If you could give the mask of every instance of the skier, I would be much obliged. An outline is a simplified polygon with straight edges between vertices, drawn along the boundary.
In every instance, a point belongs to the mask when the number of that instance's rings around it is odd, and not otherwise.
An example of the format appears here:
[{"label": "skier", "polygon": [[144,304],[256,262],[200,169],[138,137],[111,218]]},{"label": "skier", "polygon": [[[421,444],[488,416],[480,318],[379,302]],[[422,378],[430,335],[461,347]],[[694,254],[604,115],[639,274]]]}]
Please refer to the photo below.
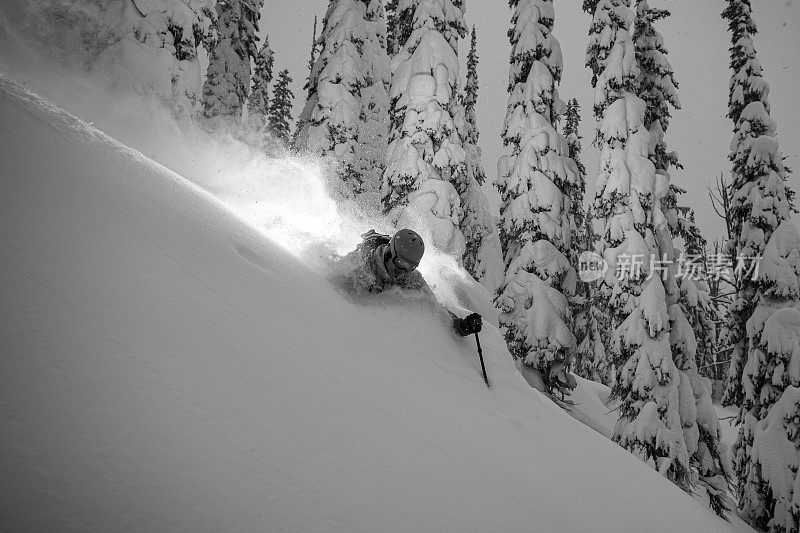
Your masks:
[{"label": "skier", "polygon": [[346,282],[347,287],[352,293],[359,295],[365,292],[378,293],[392,286],[420,291],[426,294],[435,304],[446,312],[452,321],[453,330],[462,337],[481,332],[482,318],[478,313],[473,313],[462,319],[440,305],[424,278],[416,269],[424,253],[424,242],[417,233],[409,229],[401,229],[392,236],[380,234],[373,229],[361,236],[363,240],[354,251],[349,253],[343,260],[356,266],[349,275]]}]

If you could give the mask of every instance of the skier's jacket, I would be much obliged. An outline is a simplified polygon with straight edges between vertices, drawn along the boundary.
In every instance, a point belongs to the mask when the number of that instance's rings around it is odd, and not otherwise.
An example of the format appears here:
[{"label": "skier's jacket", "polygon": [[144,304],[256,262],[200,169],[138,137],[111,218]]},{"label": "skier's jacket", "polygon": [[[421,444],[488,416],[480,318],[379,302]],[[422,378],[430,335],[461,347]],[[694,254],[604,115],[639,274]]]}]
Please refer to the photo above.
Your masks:
[{"label": "skier's jacket", "polygon": [[425,294],[429,299],[438,313],[445,319],[449,321],[454,331],[461,336],[465,336],[471,333],[468,328],[460,318],[437,301],[431,289],[421,274],[416,270],[409,272],[401,271],[395,276],[390,275],[385,266],[385,258],[389,251],[390,236],[377,233],[374,229],[362,235],[363,240],[356,249],[345,256],[342,260],[354,266],[346,281],[346,285],[349,291],[357,296],[366,293],[379,293],[392,286],[419,291]]},{"label": "skier's jacket", "polygon": [[432,297],[433,293],[421,274],[416,269],[410,272],[400,271],[397,276],[392,277],[386,269],[384,259],[389,252],[390,236],[379,234],[374,229],[362,235],[363,240],[354,251],[345,256],[344,260],[356,266],[348,277],[347,284],[350,291],[358,295],[366,292],[373,293],[378,293],[392,286],[396,286],[401,288],[421,291]]}]

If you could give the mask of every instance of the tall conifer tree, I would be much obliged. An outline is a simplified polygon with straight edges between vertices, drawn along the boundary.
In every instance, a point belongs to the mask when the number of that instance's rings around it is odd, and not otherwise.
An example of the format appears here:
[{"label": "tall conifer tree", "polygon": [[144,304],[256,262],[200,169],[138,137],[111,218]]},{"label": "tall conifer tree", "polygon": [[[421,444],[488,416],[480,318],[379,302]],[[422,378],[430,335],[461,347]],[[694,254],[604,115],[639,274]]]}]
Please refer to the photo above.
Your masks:
[{"label": "tall conifer tree", "polygon": [[391,87],[391,75],[387,50],[387,35],[386,14],[384,9],[383,0],[368,0],[365,15],[367,33],[362,52],[365,70],[365,82],[360,92],[362,108],[361,119],[358,128],[358,141],[357,166],[364,182],[364,190],[367,195],[362,203],[368,209],[378,209],[382,176],[385,169],[385,155],[388,144],[389,120],[389,91]]},{"label": "tall conifer tree", "polygon": [[[467,125],[467,134],[464,141],[477,146],[479,139],[479,131],[477,125],[477,121],[475,107],[477,103],[477,99],[479,86],[477,70],[479,59],[477,52],[477,36],[475,26],[473,26],[471,32],[470,47],[467,59],[467,71],[466,80],[463,93],[463,102],[465,113],[465,118]],[[480,183],[483,183],[485,176],[481,176]]]},{"label": "tall conifer tree", "polygon": [[[768,87],[752,41],[757,29],[751,13],[750,0],[726,0],[727,6],[721,15],[727,20],[732,41],[730,63],[732,74],[729,86],[728,117],[734,122],[734,136],[729,157],[732,163],[732,238],[727,245],[727,252],[733,257],[759,257],[775,228],[789,217],[789,198],[785,184],[787,172],[781,161],[772,161],[767,165],[750,158],[755,149],[755,155],[777,151],[777,146],[771,147],[765,146],[768,137],[775,139],[776,123],[769,115]],[[727,405],[744,406],[744,391],[742,387],[742,374],[748,351],[746,325],[755,305],[756,283],[743,273],[736,278],[737,296],[727,313],[729,317],[723,332],[723,341],[732,348],[729,382],[723,402]]]},{"label": "tall conifer tree", "polygon": [[[579,279],[575,297],[570,300],[574,318],[574,331],[578,342],[572,369],[580,376],[610,385],[608,368],[604,367],[606,360],[606,348],[610,336],[605,301],[593,282],[585,282]],[[569,147],[569,157],[575,162],[578,172],[578,182],[571,206],[571,215],[574,221],[575,233],[574,244],[569,251],[570,264],[577,270],[579,266],[579,259],[582,253],[593,250],[596,240],[591,225],[591,219],[584,204],[586,188],[586,170],[581,160],[580,107],[577,99],[573,98],[567,103],[563,133]]]},{"label": "tall conifer tree", "polygon": [[466,188],[460,194],[462,200],[463,212],[460,226],[465,238],[465,249],[463,260],[465,269],[492,293],[496,291],[502,279],[502,260],[499,239],[497,232],[498,220],[492,214],[488,201],[482,191],[481,186],[485,181],[486,177],[481,160],[481,149],[478,144],[479,133],[475,108],[479,89],[478,74],[477,34],[474,25],[471,32],[470,48],[467,60],[467,70],[466,81],[461,97],[461,106],[463,113],[455,118],[457,125],[461,127],[461,135],[466,153]]},{"label": "tall conifer tree", "polygon": [[800,511],[797,506],[798,468],[800,453],[800,356],[800,234],[790,220],[785,220],[773,232],[764,249],[759,268],[757,304],[747,324],[749,351],[743,374],[744,401],[742,426],[733,450],[735,456],[734,467],[738,478],[740,516],[757,529],[779,532],[794,532],[800,530]]},{"label": "tall conifer tree", "polygon": [[[746,266],[761,257],[758,275],[749,268],[735,268],[736,297],[729,309],[722,340],[732,348],[728,387],[723,402],[739,406],[739,434],[733,448],[735,473],[738,480],[740,514],[755,528],[797,531],[796,495],[787,494],[786,487],[796,486],[793,473],[787,478],[787,460],[796,474],[798,432],[791,420],[798,416],[796,386],[800,381],[800,373],[792,362],[800,330],[800,314],[796,313],[798,295],[796,274],[798,270],[797,250],[800,246],[797,231],[789,222],[792,194],[786,185],[787,172],[778,146],[776,121],[770,116],[769,90],[751,38],[757,32],[750,0],[727,0],[723,15],[731,32],[730,65],[732,73],[729,87],[728,116],[735,123],[729,158],[732,163],[731,238],[726,248],[736,264]],[[785,451],[775,456],[776,445]]]},{"label": "tall conifer tree", "polygon": [[651,136],[644,123],[647,105],[638,95],[640,74],[630,30],[633,21],[629,0],[600,0],[595,3],[586,62],[592,70],[595,89],[595,115],[598,120],[596,143],[601,152],[593,209],[596,226],[602,228],[596,248],[609,263],[609,269],[598,288],[608,300],[614,331],[609,350],[610,363],[619,369],[611,394],[620,401],[619,418],[614,431],[614,440],[684,488],[690,487],[689,460],[680,414],[680,375],[671,350],[667,296],[657,260],[663,257],[665,221],[661,200],[668,194],[669,182],[665,175],[657,173],[650,156]]},{"label": "tall conifer tree", "polygon": [[303,90],[306,94],[306,104],[301,111],[301,113],[297,120],[295,130],[292,139],[292,145],[297,146],[297,138],[301,131],[305,131],[305,125],[309,122],[313,107],[308,105],[308,101],[316,97],[316,93],[312,93],[312,77],[314,70],[314,66],[316,62],[318,50],[317,33],[317,26],[318,18],[315,14],[312,35],[310,53],[310,57],[308,65],[308,74],[303,86]]},{"label": "tall conifer tree", "polygon": [[671,15],[667,10],[651,8],[647,0],[637,0],[637,14],[633,38],[637,62],[640,69],[639,97],[646,102],[644,124],[650,135],[649,158],[653,164],[657,175],[668,184],[667,194],[660,201],[665,220],[656,226],[656,236],[662,257],[658,258],[666,263],[664,286],[670,321],[670,344],[674,361],[679,371],[679,411],[691,467],[696,470],[698,479],[707,490],[711,507],[721,515],[729,509],[727,461],[721,444],[721,431],[719,421],[711,401],[711,382],[699,374],[697,362],[698,339],[687,311],[694,317],[698,317],[700,301],[707,298],[707,291],[703,291],[703,281],[695,275],[683,272],[678,276],[678,262],[681,253],[674,245],[673,236],[685,237],[691,232],[686,217],[677,205],[677,198],[683,191],[671,183],[670,168],[682,168],[678,163],[677,154],[668,150],[665,135],[669,125],[670,108],[680,108],[673,70],[666,56],[667,52],[662,35],[655,28],[654,23]]},{"label": "tall conifer tree", "polygon": [[220,0],[216,3],[218,39],[211,52],[206,80],[203,87],[202,113],[204,118],[211,119],[230,117],[236,121],[241,119],[244,103],[250,91],[251,75],[251,60],[258,58],[258,23],[264,0]]},{"label": "tall conifer tree", "polygon": [[263,44],[259,51],[255,61],[255,65],[252,78],[252,85],[250,94],[248,98],[248,114],[251,120],[254,120],[261,124],[266,124],[268,112],[269,94],[268,95],[269,85],[273,78],[274,54],[270,47],[268,36],[265,36]]},{"label": "tall conifer tree", "polygon": [[274,87],[272,98],[269,103],[268,118],[270,130],[273,135],[285,143],[289,142],[292,105],[294,96],[290,88],[292,80],[286,68],[279,73],[277,81]]},{"label": "tall conifer tree", "polygon": [[[370,0],[332,0],[323,21],[323,28],[318,41],[320,51],[310,75],[308,92],[309,96],[301,116],[307,120],[298,131],[294,147],[334,157],[339,164],[338,174],[342,182],[341,193],[350,197],[361,194],[365,187],[365,165],[360,163],[359,130],[363,130],[365,117],[363,112],[362,89],[374,86],[373,74],[377,74],[382,87],[387,60],[380,61],[377,56],[381,51],[380,32],[376,33],[372,22],[367,21]],[[373,5],[371,15],[375,14]]]},{"label": "tall conifer tree", "polygon": [[578,187],[579,173],[577,165],[569,156],[569,146],[566,140],[554,127],[565,110],[565,104],[559,97],[557,87],[562,71],[560,44],[552,33],[555,16],[552,0],[509,0],[513,11],[509,36],[511,43],[511,64],[508,89],[509,99],[502,134],[504,143],[512,152],[498,160],[498,186],[501,196],[501,217],[500,236],[505,267],[505,277],[498,291],[497,304],[500,309],[500,324],[511,354],[525,365],[538,372],[548,392],[564,397],[576,386],[575,378],[569,374],[570,355],[576,341],[571,329],[572,316],[567,300],[575,293],[576,274],[567,257],[575,234],[571,196]]},{"label": "tall conifer tree", "polygon": [[390,142],[387,152],[381,192],[383,208],[395,224],[417,229],[435,247],[461,261],[465,248],[464,237],[460,229],[462,210],[460,192],[466,189],[466,155],[454,117],[460,106],[458,100],[459,66],[457,54],[459,40],[466,32],[462,9],[451,0],[402,0],[398,7],[398,37],[401,49],[392,60],[391,112]]}]

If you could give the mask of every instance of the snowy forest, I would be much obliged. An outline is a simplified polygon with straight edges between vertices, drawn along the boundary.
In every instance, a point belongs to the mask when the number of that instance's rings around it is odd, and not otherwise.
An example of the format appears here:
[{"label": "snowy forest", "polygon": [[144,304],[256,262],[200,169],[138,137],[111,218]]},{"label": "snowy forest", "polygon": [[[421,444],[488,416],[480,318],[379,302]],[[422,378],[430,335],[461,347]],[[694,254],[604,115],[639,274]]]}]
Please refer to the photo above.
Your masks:
[{"label": "snowy forest", "polygon": [[[206,149],[221,144],[235,157],[284,162],[268,178],[286,181],[280,189],[260,188],[267,175],[252,167],[247,181],[228,181],[223,169],[201,187],[220,197],[236,194],[239,209],[263,215],[281,197],[287,198],[278,215],[270,211],[267,220],[295,224],[303,237],[332,230],[333,211],[346,213],[354,233],[411,228],[422,237],[433,258],[475,285],[493,310],[482,318],[499,332],[516,373],[560,410],[586,424],[584,390],[600,390],[603,431],[599,432],[726,521],[741,520],[758,531],[800,531],[800,246],[795,189],[797,182],[786,156],[800,152],[800,138],[780,135],[783,117],[770,110],[770,71],[759,62],[758,37],[772,28],[755,25],[763,1],[721,0],[715,3],[716,23],[727,36],[727,91],[708,95],[726,107],[728,158],[718,158],[719,175],[688,175],[686,161],[671,139],[671,124],[683,111],[682,79],[703,74],[674,70],[664,27],[672,23],[669,3],[652,0],[581,0],[582,19],[566,18],[563,0],[510,0],[496,4],[493,32],[504,35],[510,54],[502,65],[505,94],[490,93],[478,70],[487,53],[481,42],[490,25],[478,27],[469,14],[478,0],[328,0],[304,0],[295,20],[275,20],[269,0],[41,0],[3,14],[0,47],[24,47],[48,61],[71,65],[88,86],[154,99],[172,137],[191,130],[197,153],[174,152],[152,139],[135,149],[185,176],[172,162],[183,157],[198,169],[212,160],[224,169],[226,158]],[[269,33],[276,26],[310,29],[312,36],[305,49],[281,50]],[[579,25],[584,61],[569,66],[559,38]],[[499,123],[500,137],[488,140],[477,106],[486,104]],[[576,88],[561,83],[567,68],[579,73],[592,100],[580,99]],[[290,178],[308,167],[322,177],[320,183]],[[0,65],[5,74],[18,68],[9,53]],[[52,90],[67,78],[44,78]],[[285,59],[302,57],[303,71]],[[672,530],[664,523],[651,525],[652,530]]]}]

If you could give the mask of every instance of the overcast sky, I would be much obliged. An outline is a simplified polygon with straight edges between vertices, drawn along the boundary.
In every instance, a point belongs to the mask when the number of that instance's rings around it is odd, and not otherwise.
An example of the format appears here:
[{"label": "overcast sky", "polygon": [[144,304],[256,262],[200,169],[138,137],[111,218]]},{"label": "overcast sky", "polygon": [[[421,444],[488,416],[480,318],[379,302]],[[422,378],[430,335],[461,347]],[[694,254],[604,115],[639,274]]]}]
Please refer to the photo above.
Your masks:
[{"label": "overcast sky", "polygon": [[[725,4],[722,0],[650,0],[651,7],[666,7],[672,11],[673,17],[659,23],[678,81],[682,109],[675,111],[666,139],[670,148],[677,151],[685,169],[673,172],[673,182],[687,190],[681,202],[695,208],[700,226],[708,238],[720,237],[724,227],[711,210],[705,189],[719,172],[729,173],[730,165],[727,159],[733,124],[726,118],[727,104],[729,34],[720,14]],[[800,27],[800,0],[753,0],[754,17],[759,28],[755,43],[770,89],[771,114],[778,122],[780,147],[791,167],[798,170],[789,179],[794,190],[800,190]],[[507,36],[511,13],[506,0],[467,0],[466,18],[468,26],[477,25],[480,93],[477,107],[484,166],[490,179],[496,179],[496,163],[503,150],[500,134],[507,101],[506,90],[510,47]],[[593,99],[589,70],[584,67],[585,48],[590,17],[581,11],[581,0],[555,0],[556,18],[554,33],[561,43],[564,59],[564,74],[560,89],[562,100],[577,97],[582,108],[583,161],[587,168],[588,195],[593,194],[598,154],[591,146],[595,125],[591,110]],[[306,77],[314,14],[318,15],[321,25],[328,0],[266,0],[260,27],[269,34],[276,57],[276,71],[287,67],[294,79],[295,115],[302,109],[305,95],[301,88]],[[461,42],[461,57],[464,62],[469,42],[467,38]]]}]

